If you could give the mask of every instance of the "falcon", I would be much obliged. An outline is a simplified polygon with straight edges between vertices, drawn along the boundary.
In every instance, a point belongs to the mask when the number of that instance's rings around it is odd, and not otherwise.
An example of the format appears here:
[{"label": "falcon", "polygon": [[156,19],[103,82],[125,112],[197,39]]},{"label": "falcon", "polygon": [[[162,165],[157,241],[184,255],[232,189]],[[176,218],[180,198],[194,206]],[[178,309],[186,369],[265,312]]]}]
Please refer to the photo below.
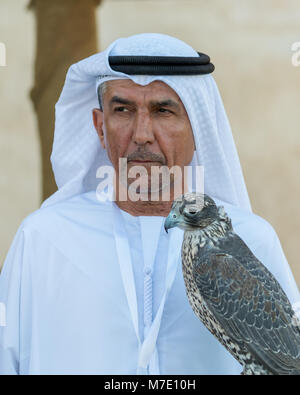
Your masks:
[{"label": "falcon", "polygon": [[240,237],[234,232],[231,221],[222,206],[217,207],[213,199],[206,195],[188,193],[173,201],[171,210],[165,221],[165,231],[176,226],[184,230],[184,235],[181,253],[183,274],[188,299],[194,312],[207,328],[238,361],[243,367],[243,375],[279,375],[300,374],[300,322],[295,320],[295,313],[285,293],[276,279],[264,265],[259,261]]}]

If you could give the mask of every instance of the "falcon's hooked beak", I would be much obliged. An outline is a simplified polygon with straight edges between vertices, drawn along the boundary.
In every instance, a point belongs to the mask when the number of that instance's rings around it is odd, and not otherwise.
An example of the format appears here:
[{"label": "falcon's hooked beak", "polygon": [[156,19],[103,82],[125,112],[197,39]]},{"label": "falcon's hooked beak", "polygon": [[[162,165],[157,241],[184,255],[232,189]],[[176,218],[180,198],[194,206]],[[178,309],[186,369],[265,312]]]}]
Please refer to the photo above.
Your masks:
[{"label": "falcon's hooked beak", "polygon": [[164,224],[165,231],[168,233],[168,229],[172,228],[177,226],[178,222],[178,219],[176,214],[175,213],[171,211],[168,216],[167,216],[165,221]]}]

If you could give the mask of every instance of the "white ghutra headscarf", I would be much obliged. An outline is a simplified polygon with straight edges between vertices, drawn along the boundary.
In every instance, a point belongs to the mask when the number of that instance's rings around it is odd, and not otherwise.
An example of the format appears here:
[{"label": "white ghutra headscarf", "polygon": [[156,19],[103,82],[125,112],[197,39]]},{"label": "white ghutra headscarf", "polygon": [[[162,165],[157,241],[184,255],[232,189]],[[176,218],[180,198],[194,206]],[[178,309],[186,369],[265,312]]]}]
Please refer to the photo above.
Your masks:
[{"label": "white ghutra headscarf", "polygon": [[204,166],[204,191],[209,195],[225,202],[250,210],[251,208],[238,156],[229,124],[218,89],[212,75],[166,75],[162,76],[140,75],[129,75],[113,70],[109,64],[108,56],[168,56],[199,57],[198,53],[191,47],[178,39],[166,35],[146,33],[119,39],[114,42],[104,51],[91,56],[73,65],[69,68],[61,95],[56,105],[56,114],[54,143],[51,159],[58,191],[44,202],[43,207],[65,199],[91,190],[95,190],[99,181],[96,177],[97,169],[101,166],[111,164],[106,152],[101,146],[92,121],[92,108],[99,108],[97,93],[97,87],[102,83],[109,80],[128,78],[140,85],[146,85],[159,79],[168,85],[177,93],[184,105],[191,123],[195,141],[196,149],[191,165]]}]

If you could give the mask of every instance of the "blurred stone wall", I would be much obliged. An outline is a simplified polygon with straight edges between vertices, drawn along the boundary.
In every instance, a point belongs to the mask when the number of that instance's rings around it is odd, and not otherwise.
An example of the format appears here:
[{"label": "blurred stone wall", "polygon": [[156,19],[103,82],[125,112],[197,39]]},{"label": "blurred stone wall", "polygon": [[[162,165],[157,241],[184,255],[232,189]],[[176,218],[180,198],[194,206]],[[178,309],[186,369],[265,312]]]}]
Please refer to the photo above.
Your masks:
[{"label": "blurred stone wall", "polygon": [[[99,29],[101,49],[105,48],[116,38],[144,32],[157,32],[172,35],[187,42],[198,50],[208,53],[216,67],[214,74],[225,105],[235,139],[254,212],[268,220],[277,232],[296,279],[300,286],[300,265],[298,261],[298,240],[300,236],[300,211],[298,205],[300,193],[300,132],[299,115],[300,93],[300,68],[292,65],[292,43],[300,41],[300,13],[299,0],[268,0],[262,1],[222,0],[104,0],[98,11]],[[28,94],[31,85],[34,50],[33,17],[25,8],[26,0],[0,1],[0,42],[5,42],[7,49],[7,67],[0,67],[0,102],[1,106],[0,131],[1,194],[0,215],[0,256],[1,262],[22,219],[39,206],[40,181],[39,176],[40,159],[35,120]]]},{"label": "blurred stone wall", "polygon": [[29,0],[15,0],[5,1],[1,0],[0,5],[0,42],[4,42],[6,49],[6,67],[0,67],[0,205],[0,267],[4,259],[13,237],[22,220],[25,216],[39,207],[40,201],[40,164],[38,135],[34,113],[29,97],[29,91],[33,82],[34,49],[35,45],[33,14],[25,9]]}]

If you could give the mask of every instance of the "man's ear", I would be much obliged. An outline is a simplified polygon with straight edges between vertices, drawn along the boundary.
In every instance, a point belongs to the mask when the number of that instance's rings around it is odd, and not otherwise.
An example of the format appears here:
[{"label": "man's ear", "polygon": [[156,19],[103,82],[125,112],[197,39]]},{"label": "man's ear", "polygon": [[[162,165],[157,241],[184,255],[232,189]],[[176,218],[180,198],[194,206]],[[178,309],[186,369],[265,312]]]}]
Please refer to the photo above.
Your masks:
[{"label": "man's ear", "polygon": [[100,140],[101,145],[105,150],[105,142],[103,128],[103,120],[104,122],[103,115],[103,111],[102,111],[99,109],[96,108],[92,110],[94,127],[95,127],[96,130]]}]

